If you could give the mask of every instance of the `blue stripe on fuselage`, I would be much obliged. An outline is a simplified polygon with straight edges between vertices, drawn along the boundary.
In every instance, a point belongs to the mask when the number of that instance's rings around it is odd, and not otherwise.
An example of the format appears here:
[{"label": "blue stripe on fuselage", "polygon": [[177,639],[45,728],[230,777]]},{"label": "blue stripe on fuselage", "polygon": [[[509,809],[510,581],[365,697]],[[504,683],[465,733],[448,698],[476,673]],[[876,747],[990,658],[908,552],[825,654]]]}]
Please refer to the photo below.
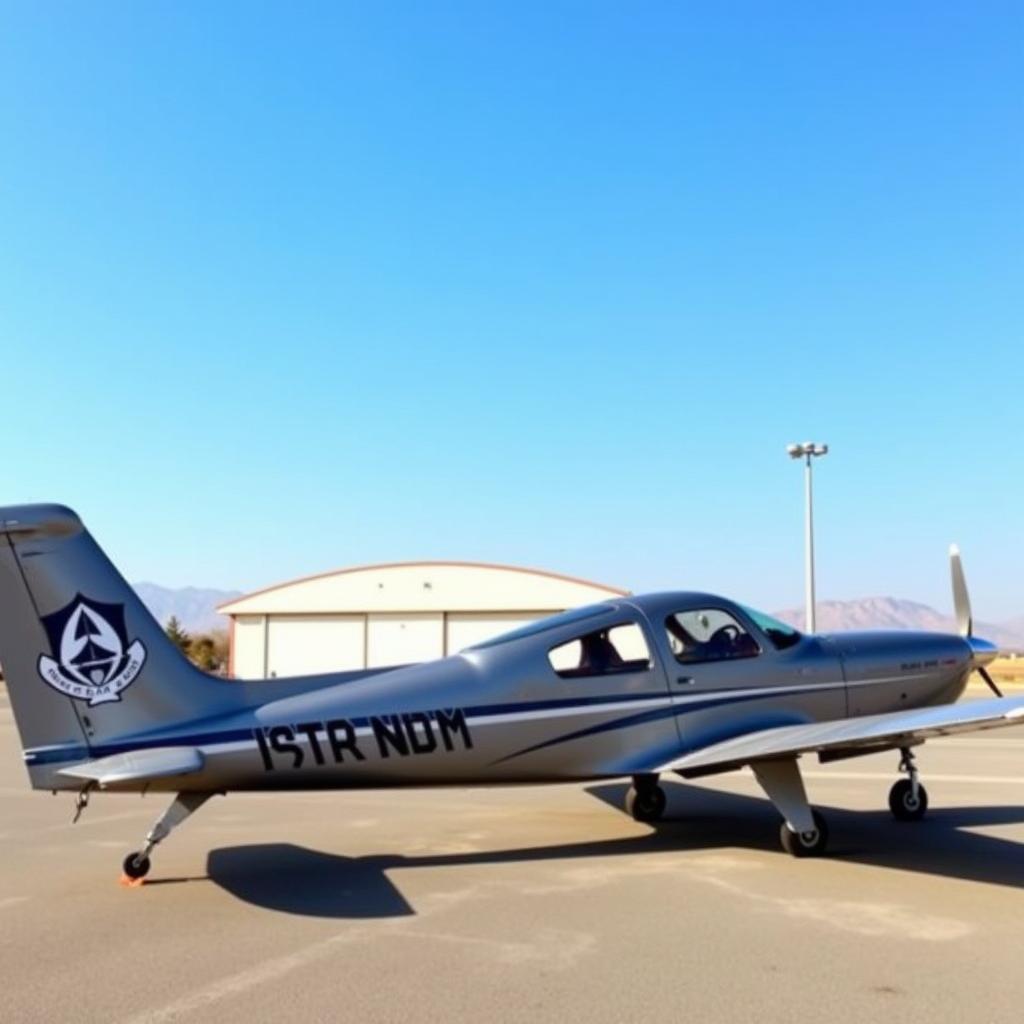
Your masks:
[{"label": "blue stripe on fuselage", "polygon": [[[81,746],[68,746],[26,751],[23,758],[29,766],[86,761],[137,750],[179,746],[205,746],[253,740],[253,729],[260,727],[254,722],[248,726],[233,729],[157,736],[147,735],[97,745],[91,749]],[[786,688],[773,688],[759,693],[730,697],[730,691],[711,692],[706,698],[647,710],[570,732],[516,751],[494,762],[498,764],[543,749],[590,736],[683,715],[711,707],[762,700],[807,692],[806,685]],[[475,706],[463,709],[468,720],[483,720],[504,715],[628,703],[657,699],[672,700],[668,692],[661,690],[632,694],[608,695]],[[377,716],[360,716],[347,719],[356,728],[369,727],[372,717],[383,717],[400,712],[387,712]],[[814,686],[815,691],[840,689],[846,684],[837,682],[834,686]]]},{"label": "blue stripe on fuselage", "polygon": [[[98,744],[90,749],[84,746],[67,746],[25,751],[24,758],[28,765],[38,765],[89,760],[137,750],[179,746],[202,746],[251,740],[258,723],[254,722],[249,726],[224,730],[155,734],[151,732],[128,737],[123,740]],[[665,690],[626,694],[589,696],[525,702],[483,705],[463,708],[467,719],[483,719],[510,714],[520,714],[542,710],[555,710],[662,699],[669,700]],[[388,712],[373,716],[359,716],[345,719],[357,728],[369,727],[372,717],[380,718],[403,712]]]},{"label": "blue stripe on fuselage", "polygon": [[[527,747],[499,759],[491,763],[499,764],[536,751],[605,732],[613,731],[662,719],[679,716],[711,707],[743,703],[775,697],[782,697],[806,692],[807,687],[792,687],[730,698],[726,696],[718,697],[711,695],[707,698],[650,710],[577,730]],[[822,691],[843,688],[845,683],[838,683],[833,687],[815,687],[816,691]]]}]

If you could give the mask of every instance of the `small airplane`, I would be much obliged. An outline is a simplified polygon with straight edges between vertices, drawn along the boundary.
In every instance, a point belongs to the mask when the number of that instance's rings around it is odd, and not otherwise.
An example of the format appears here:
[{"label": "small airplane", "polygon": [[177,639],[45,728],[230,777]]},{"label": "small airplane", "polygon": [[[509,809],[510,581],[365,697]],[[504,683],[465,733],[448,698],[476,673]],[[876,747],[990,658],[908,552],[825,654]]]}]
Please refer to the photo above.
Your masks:
[{"label": "small airplane", "polygon": [[[913,753],[927,738],[1024,721],[1024,698],[1004,699],[985,668],[998,651],[973,633],[969,600],[958,551],[951,548],[952,582],[959,634],[878,631],[809,635],[723,597],[692,591],[617,598],[547,618],[440,660],[415,665],[288,679],[245,681],[209,677],[184,659],[71,510],[56,504],[0,508],[0,657],[33,789],[75,791],[76,821],[95,790],[174,793],[170,806],[123,864],[125,880],[140,885],[157,844],[212,796],[226,792],[561,782],[631,777],[625,808],[637,821],[652,822],[661,818],[667,801],[658,777],[673,772],[687,779],[749,767],[782,818],[781,846],[798,858],[823,854],[829,837],[824,819],[808,802],[797,759],[811,753],[824,763],[889,750],[900,751],[899,778],[889,793],[890,812],[901,821],[919,820],[929,806]],[[974,670],[981,674],[997,698],[956,704]]]}]

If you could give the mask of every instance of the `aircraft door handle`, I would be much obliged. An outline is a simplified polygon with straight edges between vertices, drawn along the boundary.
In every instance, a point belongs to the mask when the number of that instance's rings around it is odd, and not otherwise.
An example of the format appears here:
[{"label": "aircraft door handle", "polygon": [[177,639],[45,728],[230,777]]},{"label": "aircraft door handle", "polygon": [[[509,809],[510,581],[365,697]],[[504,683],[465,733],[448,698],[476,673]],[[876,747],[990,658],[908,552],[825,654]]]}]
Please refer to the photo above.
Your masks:
[{"label": "aircraft door handle", "polygon": [[678,685],[692,685],[694,682],[694,678],[689,676],[679,676],[676,681]]}]

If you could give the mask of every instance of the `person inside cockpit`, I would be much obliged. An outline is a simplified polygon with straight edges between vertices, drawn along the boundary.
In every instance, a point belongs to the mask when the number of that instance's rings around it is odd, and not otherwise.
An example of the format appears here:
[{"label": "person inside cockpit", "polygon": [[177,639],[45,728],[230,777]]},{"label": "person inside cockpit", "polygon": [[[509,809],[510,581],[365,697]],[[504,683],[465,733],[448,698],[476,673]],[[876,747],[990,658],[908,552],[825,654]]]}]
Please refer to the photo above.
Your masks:
[{"label": "person inside cockpit", "polygon": [[581,651],[579,668],[583,672],[599,674],[614,670],[622,667],[624,663],[615,647],[608,638],[607,631],[602,631],[589,634],[581,639]]}]

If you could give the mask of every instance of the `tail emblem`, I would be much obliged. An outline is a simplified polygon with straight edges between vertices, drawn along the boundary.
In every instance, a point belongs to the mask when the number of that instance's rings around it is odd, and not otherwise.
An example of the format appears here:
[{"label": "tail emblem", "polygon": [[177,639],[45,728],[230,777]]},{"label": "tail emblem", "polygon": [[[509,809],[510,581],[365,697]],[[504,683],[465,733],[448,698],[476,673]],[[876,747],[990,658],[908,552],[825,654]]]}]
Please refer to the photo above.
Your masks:
[{"label": "tail emblem", "polygon": [[129,644],[125,626],[123,604],[107,604],[91,600],[79,594],[68,605],[56,612],[42,618],[55,658],[40,654],[38,665],[39,675],[48,685],[72,698],[87,701],[90,706],[120,700],[120,693],[135,680],[145,663],[146,650],[142,642],[136,639]]}]

